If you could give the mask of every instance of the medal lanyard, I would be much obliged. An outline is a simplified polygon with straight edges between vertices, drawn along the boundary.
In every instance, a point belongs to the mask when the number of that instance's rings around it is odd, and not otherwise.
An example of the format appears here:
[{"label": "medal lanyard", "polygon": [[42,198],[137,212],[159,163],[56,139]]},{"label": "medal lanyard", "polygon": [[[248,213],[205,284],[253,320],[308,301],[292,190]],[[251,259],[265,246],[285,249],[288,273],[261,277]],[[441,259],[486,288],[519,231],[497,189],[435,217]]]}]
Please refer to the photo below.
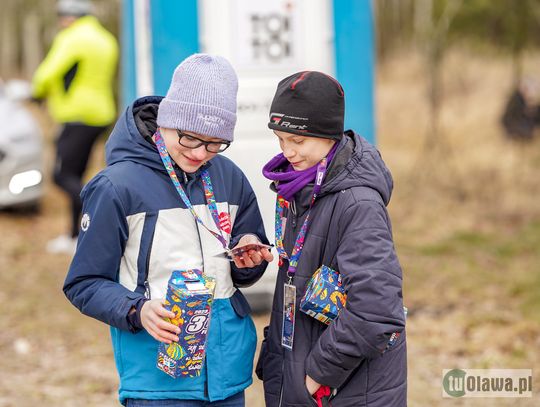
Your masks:
[{"label": "medal lanyard", "polygon": [[308,230],[311,211],[316,198],[320,192],[322,184],[326,171],[327,160],[325,156],[318,165],[317,170],[316,179],[308,212],[297,237],[290,258],[285,251],[283,243],[284,234],[283,225],[283,212],[285,207],[287,207],[287,202],[282,196],[278,195],[276,201],[275,226],[275,234],[276,248],[280,257],[289,261],[287,275],[289,278],[289,283],[292,281],[302,252],[306,234]]},{"label": "medal lanyard", "polygon": [[207,204],[209,208],[213,219],[219,232],[219,234],[213,231],[206,226],[196,212],[179,180],[175,172],[169,155],[158,127],[154,135],[157,148],[164,166],[168,173],[177,191],[185,205],[188,207],[195,220],[219,240],[227,252],[229,251],[227,243],[222,234],[219,219],[218,211],[210,178],[207,170],[205,169],[201,171],[201,175]]}]

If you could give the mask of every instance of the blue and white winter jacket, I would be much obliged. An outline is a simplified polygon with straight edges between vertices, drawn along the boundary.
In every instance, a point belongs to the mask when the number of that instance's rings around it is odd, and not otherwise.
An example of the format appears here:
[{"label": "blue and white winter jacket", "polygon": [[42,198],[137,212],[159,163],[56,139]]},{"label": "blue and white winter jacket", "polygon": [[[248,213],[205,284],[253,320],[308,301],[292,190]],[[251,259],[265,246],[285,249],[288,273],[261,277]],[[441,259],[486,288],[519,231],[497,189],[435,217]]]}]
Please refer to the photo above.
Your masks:
[{"label": "blue and white winter jacket", "polygon": [[[64,292],[71,302],[83,313],[110,325],[115,359],[120,378],[119,396],[122,403],[127,398],[221,400],[245,389],[252,381],[252,366],[256,343],[256,334],[246,301],[236,286],[250,285],[260,278],[266,267],[266,263],[252,269],[238,269],[224,256],[222,244],[205,229],[197,224],[188,208],[183,203],[164,168],[156,147],[148,139],[156,129],[155,117],[161,97],[145,97],[136,101],[118,121],[106,146],[107,167],[92,179],[82,192],[83,216],[77,249],[64,285]],[[200,377],[173,379],[156,368],[158,342],[143,329],[136,332],[127,321],[128,311],[144,297],[146,285],[152,298],[165,297],[168,280],[173,270],[203,268],[206,274],[215,278],[217,282],[209,329],[205,367]],[[217,155],[205,165],[210,175],[219,212],[229,214],[232,227],[224,236],[232,246],[246,233],[256,234],[262,241],[267,242],[255,195],[244,174],[227,158]],[[196,212],[210,229],[218,231],[206,204],[200,173],[185,174],[177,167],[177,173]]]}]

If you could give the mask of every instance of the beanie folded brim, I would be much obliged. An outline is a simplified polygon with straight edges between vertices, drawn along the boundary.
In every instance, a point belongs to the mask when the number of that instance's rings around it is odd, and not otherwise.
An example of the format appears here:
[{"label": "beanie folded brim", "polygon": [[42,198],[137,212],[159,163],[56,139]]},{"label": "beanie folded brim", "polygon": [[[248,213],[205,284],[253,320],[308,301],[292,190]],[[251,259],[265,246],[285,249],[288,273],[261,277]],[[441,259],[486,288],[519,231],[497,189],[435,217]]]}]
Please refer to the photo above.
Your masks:
[{"label": "beanie folded brim", "polygon": [[206,136],[218,138],[227,141],[232,142],[234,138],[234,130],[236,122],[236,114],[214,106],[183,102],[164,98],[159,107],[157,119],[157,125],[161,127],[181,130],[195,133]]},{"label": "beanie folded brim", "polygon": [[329,139],[336,140],[341,140],[343,136],[343,133],[339,134],[328,134],[314,133],[303,130],[293,129],[270,122],[268,124],[268,128],[274,130],[282,131],[288,133],[297,134],[295,135],[314,137]]}]

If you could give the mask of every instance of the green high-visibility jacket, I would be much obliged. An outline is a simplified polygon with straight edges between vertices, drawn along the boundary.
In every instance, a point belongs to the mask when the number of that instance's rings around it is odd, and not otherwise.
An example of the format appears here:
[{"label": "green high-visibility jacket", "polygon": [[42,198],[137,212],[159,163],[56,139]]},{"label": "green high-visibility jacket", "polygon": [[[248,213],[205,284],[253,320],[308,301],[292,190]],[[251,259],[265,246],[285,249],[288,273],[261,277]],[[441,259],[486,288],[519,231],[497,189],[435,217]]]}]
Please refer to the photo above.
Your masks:
[{"label": "green high-visibility jacket", "polygon": [[116,119],[116,108],[113,93],[113,80],[115,75],[118,59],[118,45],[114,36],[103,27],[95,17],[88,15],[78,19],[68,27],[59,32],[55,38],[48,54],[35,73],[33,80],[33,97],[38,98],[47,98],[47,102],[50,113],[58,123],[77,122],[93,126],[107,126]]}]

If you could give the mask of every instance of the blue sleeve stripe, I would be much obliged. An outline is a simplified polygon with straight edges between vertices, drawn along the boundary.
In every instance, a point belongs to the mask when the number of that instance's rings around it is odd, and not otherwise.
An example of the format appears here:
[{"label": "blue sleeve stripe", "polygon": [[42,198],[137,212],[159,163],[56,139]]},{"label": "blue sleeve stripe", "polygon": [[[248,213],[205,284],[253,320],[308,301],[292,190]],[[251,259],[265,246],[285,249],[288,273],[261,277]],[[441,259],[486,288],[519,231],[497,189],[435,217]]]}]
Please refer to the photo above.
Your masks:
[{"label": "blue sleeve stripe", "polygon": [[144,282],[148,275],[148,269],[149,265],[148,262],[151,251],[151,248],[158,215],[158,213],[146,213],[142,234],[141,239],[139,253],[137,261],[138,276],[137,281],[137,287],[135,291],[142,294],[145,292]]}]

